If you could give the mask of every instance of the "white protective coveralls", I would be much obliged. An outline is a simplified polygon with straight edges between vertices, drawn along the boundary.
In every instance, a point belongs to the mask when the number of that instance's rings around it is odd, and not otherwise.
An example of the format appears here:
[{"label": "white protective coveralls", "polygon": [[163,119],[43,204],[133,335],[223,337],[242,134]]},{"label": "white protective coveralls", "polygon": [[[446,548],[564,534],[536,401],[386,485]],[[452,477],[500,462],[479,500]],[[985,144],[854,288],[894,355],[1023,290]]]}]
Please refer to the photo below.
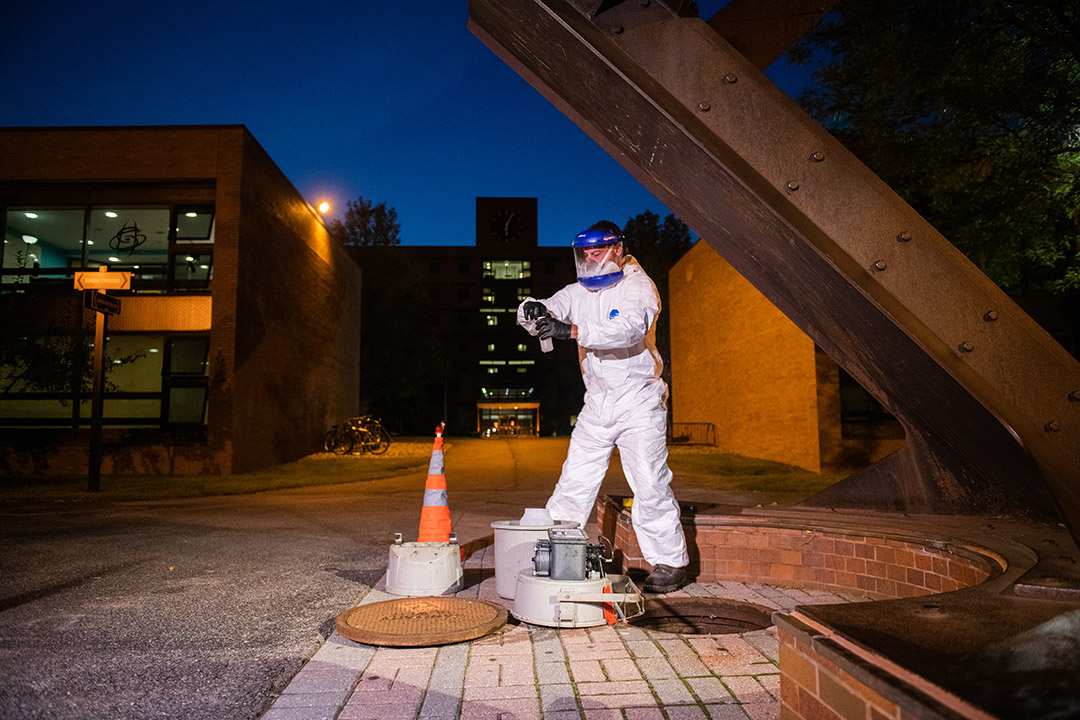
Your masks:
[{"label": "white protective coveralls", "polygon": [[653,565],[662,564],[677,568],[688,565],[686,543],[680,520],[680,508],[670,487],[672,474],[667,464],[666,429],[667,386],[661,378],[662,361],[655,347],[655,319],[660,311],[660,300],[654,284],[632,255],[625,258],[623,278],[612,286],[592,291],[575,282],[546,299],[526,298],[518,308],[517,323],[536,336],[535,322],[525,319],[523,308],[528,301],[540,301],[556,319],[576,326],[579,356],[585,387],[584,406],[575,425],[561,476],[546,506],[553,519],[578,522],[584,528],[591,512],[615,446],[619,448],[624,474],[633,493],[632,522],[644,559]]}]

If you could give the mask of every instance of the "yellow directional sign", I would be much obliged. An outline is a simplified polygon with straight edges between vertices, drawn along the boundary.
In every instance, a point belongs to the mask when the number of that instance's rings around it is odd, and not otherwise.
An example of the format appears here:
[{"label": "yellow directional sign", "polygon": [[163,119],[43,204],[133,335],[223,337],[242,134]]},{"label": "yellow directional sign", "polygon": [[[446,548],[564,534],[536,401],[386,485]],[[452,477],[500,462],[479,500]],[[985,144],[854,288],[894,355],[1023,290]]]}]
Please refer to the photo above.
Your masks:
[{"label": "yellow directional sign", "polygon": [[132,272],[108,272],[86,271],[77,271],[74,275],[74,289],[79,290],[125,290],[130,288]]}]

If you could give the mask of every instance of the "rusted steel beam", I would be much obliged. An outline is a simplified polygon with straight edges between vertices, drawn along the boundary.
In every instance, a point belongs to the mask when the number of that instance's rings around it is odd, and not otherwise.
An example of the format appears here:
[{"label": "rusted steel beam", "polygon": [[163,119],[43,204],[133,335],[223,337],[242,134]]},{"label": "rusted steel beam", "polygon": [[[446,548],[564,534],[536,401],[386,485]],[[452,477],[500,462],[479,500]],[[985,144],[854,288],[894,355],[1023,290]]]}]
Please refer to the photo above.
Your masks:
[{"label": "rusted steel beam", "polygon": [[1050,518],[1062,512],[1074,530],[1080,527],[1080,365],[937,232],[698,17],[680,17],[662,2],[621,2],[598,8],[564,0],[470,0],[470,29],[614,157],[776,305],[901,421],[909,438],[903,451],[835,486],[823,500],[834,505],[955,512],[984,509],[1007,499]]}]

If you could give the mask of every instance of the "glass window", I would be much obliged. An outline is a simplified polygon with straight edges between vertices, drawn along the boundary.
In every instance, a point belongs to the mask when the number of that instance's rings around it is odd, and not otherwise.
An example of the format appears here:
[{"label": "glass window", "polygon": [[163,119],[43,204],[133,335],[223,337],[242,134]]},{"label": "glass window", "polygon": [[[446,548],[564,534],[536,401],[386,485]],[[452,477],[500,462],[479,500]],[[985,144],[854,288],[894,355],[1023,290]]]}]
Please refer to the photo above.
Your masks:
[{"label": "glass window", "polygon": [[[106,387],[103,411],[106,422],[113,426],[156,426],[165,423],[204,424],[208,383],[207,368],[209,338],[205,336],[175,336],[113,333],[106,337]],[[0,423],[51,426],[78,424],[86,426],[91,418],[91,402],[88,377],[82,381],[81,391],[70,368],[61,364],[56,371],[36,375],[26,382],[16,383],[0,403]],[[71,348],[89,341],[77,336],[49,336],[36,340],[37,349],[30,354],[40,363],[42,357],[69,356]],[[0,366],[0,381],[21,369],[17,366]]]},{"label": "glass window", "polygon": [[19,285],[47,279],[57,282],[70,279],[72,270],[96,269],[99,265],[109,265],[113,270],[133,272],[132,290],[138,291],[175,289],[183,292],[208,289],[212,278],[212,250],[214,239],[214,206],[147,206],[111,204],[63,208],[29,207],[10,208],[6,211],[3,259],[3,282],[9,290],[19,290]]},{"label": "glass window", "polygon": [[167,370],[163,383],[166,406],[164,419],[166,424],[204,425],[206,421],[208,386],[207,369],[207,361],[209,346],[209,338],[204,336],[172,337],[168,344]]},{"label": "glass window", "polygon": [[209,339],[205,337],[196,338],[175,338],[170,342],[169,375],[191,375],[195,374],[202,375],[206,374]]},{"label": "glass window", "polygon": [[177,207],[176,212],[176,244],[205,243],[214,243],[214,211],[213,207]]},{"label": "glass window", "polygon": [[[109,384],[118,392],[160,392],[164,355],[164,337],[159,335],[110,335],[106,341],[106,352],[112,364],[107,376]],[[158,411],[155,416],[161,415]]]},{"label": "glass window", "polygon": [[169,392],[168,401],[168,414],[167,423],[172,424],[206,424],[207,387],[172,387]]},{"label": "glass window", "polygon": [[201,290],[209,288],[212,277],[212,253],[208,251],[181,251],[173,256],[174,260],[172,267],[171,287],[175,290]]},{"label": "glass window", "polygon": [[164,270],[169,258],[169,233],[170,211],[168,207],[157,207],[94,206],[90,208],[89,221],[87,228],[87,265],[92,268],[102,264],[123,266],[118,270],[132,269],[131,266],[138,265],[143,274],[149,274],[164,280]]},{"label": "glass window", "polygon": [[[52,209],[37,207],[26,207],[8,210],[6,214],[3,254],[4,283],[15,285],[27,283],[33,278],[48,277],[65,278],[67,268],[81,268],[83,264],[83,238],[85,219],[85,209]],[[48,269],[66,271],[49,275]]]},{"label": "glass window", "polygon": [[531,276],[531,263],[528,261],[524,261],[502,260],[504,261],[486,261],[484,264],[484,277],[489,277],[498,280],[504,280],[523,279]]}]

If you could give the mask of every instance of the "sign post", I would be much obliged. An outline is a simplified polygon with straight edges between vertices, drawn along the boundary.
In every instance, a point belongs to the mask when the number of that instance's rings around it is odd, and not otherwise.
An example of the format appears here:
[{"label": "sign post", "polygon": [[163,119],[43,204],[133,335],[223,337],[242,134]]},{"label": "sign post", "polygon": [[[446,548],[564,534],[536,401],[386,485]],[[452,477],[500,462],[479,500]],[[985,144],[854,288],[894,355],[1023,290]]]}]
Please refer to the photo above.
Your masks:
[{"label": "sign post", "polygon": [[108,272],[107,266],[101,265],[98,272],[75,272],[74,289],[84,291],[84,305],[96,312],[92,391],[91,431],[89,452],[88,491],[100,492],[100,469],[102,458],[102,437],[104,382],[104,352],[107,315],[120,313],[120,300],[106,295],[108,289],[126,289],[130,288],[131,272]]}]

